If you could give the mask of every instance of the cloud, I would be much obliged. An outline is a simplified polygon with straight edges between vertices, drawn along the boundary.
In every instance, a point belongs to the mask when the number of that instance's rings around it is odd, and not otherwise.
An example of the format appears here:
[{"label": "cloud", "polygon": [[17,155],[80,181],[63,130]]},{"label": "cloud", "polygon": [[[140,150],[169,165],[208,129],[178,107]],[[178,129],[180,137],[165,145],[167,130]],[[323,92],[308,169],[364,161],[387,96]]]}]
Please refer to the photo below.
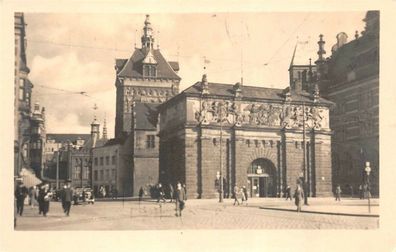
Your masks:
[{"label": "cloud", "polygon": [[[112,67],[111,63],[105,63],[93,61],[86,63],[81,62],[74,52],[66,53],[50,58],[46,58],[38,55],[34,57],[32,61],[30,78],[35,86],[33,90],[33,101],[39,101],[41,105],[46,107],[47,115],[47,128],[49,132],[58,132],[65,129],[79,131],[84,129],[87,134],[90,130],[90,125],[94,114],[93,107],[95,103],[99,106],[99,110],[95,112],[99,117],[99,113],[103,121],[104,114],[114,118],[115,102],[115,96],[114,77],[108,69]],[[112,123],[107,119],[110,131]]]}]

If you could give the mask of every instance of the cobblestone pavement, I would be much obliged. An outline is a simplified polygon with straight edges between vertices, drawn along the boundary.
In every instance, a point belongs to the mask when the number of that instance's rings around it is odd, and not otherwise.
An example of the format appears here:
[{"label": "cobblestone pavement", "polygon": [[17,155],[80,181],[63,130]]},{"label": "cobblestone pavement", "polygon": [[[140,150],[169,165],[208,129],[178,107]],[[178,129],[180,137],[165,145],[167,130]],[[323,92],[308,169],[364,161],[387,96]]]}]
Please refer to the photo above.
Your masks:
[{"label": "cobblestone pavement", "polygon": [[[307,212],[296,213],[292,202],[287,202],[283,199],[250,199],[248,205],[233,206],[233,200],[225,199],[224,203],[220,203],[214,200],[188,200],[182,217],[175,217],[175,203],[159,204],[155,202],[147,201],[140,203],[133,201],[107,201],[97,202],[93,205],[84,205],[72,206],[70,218],[63,215],[60,202],[51,202],[50,211],[46,218],[37,214],[37,209],[32,209],[26,205],[24,216],[18,217],[16,230],[143,230],[192,229],[374,229],[379,227],[379,216],[359,216],[360,213],[367,213],[367,206],[364,200],[344,200],[340,202],[335,202],[331,199],[310,199],[310,206],[303,207]],[[378,201],[373,200],[372,213],[378,212]],[[354,215],[346,215],[337,213],[351,213]]]}]

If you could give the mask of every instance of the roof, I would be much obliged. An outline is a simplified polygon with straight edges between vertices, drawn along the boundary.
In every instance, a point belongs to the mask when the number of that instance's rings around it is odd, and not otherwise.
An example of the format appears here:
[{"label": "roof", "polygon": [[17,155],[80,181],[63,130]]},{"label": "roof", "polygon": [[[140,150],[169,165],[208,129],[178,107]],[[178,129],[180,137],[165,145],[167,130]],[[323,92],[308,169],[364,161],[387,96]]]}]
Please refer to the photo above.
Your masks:
[{"label": "roof", "polygon": [[136,129],[138,129],[155,130],[157,127],[158,117],[158,113],[157,108],[159,104],[151,103],[136,103],[134,108],[134,112],[136,113],[135,121],[136,123]]},{"label": "roof", "polygon": [[55,142],[59,143],[63,143],[68,141],[73,142],[80,138],[86,141],[90,139],[91,135],[89,134],[53,134],[49,133],[48,135],[47,133],[47,139],[51,139],[55,140]]},{"label": "roof", "polygon": [[[285,89],[268,88],[264,87],[249,86],[243,85],[242,88],[242,95],[243,99],[253,99],[281,101],[283,102],[285,98]],[[227,97],[233,98],[235,96],[233,88],[234,85],[230,84],[212,83],[208,83],[209,91],[209,95]],[[291,101],[308,102],[313,102],[310,93],[304,92],[298,94],[291,92]],[[187,94],[197,95],[201,94],[201,82],[197,82],[182,92],[182,93]],[[329,104],[333,103],[321,97],[318,102]]]},{"label": "roof", "polygon": [[[150,52],[148,49],[144,49],[136,48],[130,59],[126,60],[127,59],[116,59],[116,67],[118,68],[117,73],[118,77],[143,78],[142,67],[143,61]],[[154,59],[157,64],[157,74],[156,78],[174,79],[179,80],[181,79],[175,72],[174,68],[167,62],[161,53],[159,49],[153,50],[152,48],[151,52]],[[176,68],[175,63],[171,63],[175,66]]]},{"label": "roof", "polygon": [[88,140],[88,141],[85,142],[83,146],[84,149],[88,148],[92,148],[104,146],[107,143],[108,139],[101,138],[96,140],[95,144],[93,146],[93,141],[90,137]]},{"label": "roof", "polygon": [[355,39],[345,44],[339,48],[332,55],[329,61],[329,77],[339,80],[346,79],[346,76],[350,71],[358,69],[360,67],[371,64],[376,64],[376,67],[371,67],[370,69],[366,69],[359,74],[366,75],[370,71],[378,72],[378,62],[374,61],[369,61],[375,57],[364,59],[359,60],[362,54],[372,53],[372,50],[377,50],[377,58],[379,54],[378,52],[379,40],[375,40],[368,36],[362,36],[357,39]]},{"label": "roof", "polygon": [[173,70],[177,72],[178,71],[180,70],[179,65],[179,63],[174,61],[170,61],[168,62],[170,66],[171,66]]},{"label": "roof", "polygon": [[120,145],[124,144],[124,143],[126,139],[127,138],[124,137],[120,138],[114,138],[110,139],[106,142],[104,146],[110,146],[120,144]]}]

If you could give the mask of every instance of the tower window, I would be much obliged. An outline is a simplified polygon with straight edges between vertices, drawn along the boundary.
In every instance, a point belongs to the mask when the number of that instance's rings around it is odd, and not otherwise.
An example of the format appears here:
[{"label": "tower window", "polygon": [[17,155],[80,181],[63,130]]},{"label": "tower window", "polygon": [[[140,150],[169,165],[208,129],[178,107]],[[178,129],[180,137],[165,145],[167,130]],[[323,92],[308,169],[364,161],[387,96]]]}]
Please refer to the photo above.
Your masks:
[{"label": "tower window", "polygon": [[155,148],[155,135],[147,135],[146,143],[146,147],[149,148]]}]

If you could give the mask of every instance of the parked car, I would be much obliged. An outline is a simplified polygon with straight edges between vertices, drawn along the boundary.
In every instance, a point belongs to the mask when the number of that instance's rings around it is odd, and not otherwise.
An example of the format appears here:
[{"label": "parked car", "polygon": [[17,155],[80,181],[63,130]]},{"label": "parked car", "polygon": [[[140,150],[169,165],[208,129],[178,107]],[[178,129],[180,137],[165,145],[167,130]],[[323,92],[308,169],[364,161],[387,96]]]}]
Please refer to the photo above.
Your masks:
[{"label": "parked car", "polygon": [[83,203],[94,204],[95,200],[94,198],[93,191],[91,188],[84,188],[78,187],[73,190],[74,193],[73,196],[74,205],[79,205],[77,204]]}]

